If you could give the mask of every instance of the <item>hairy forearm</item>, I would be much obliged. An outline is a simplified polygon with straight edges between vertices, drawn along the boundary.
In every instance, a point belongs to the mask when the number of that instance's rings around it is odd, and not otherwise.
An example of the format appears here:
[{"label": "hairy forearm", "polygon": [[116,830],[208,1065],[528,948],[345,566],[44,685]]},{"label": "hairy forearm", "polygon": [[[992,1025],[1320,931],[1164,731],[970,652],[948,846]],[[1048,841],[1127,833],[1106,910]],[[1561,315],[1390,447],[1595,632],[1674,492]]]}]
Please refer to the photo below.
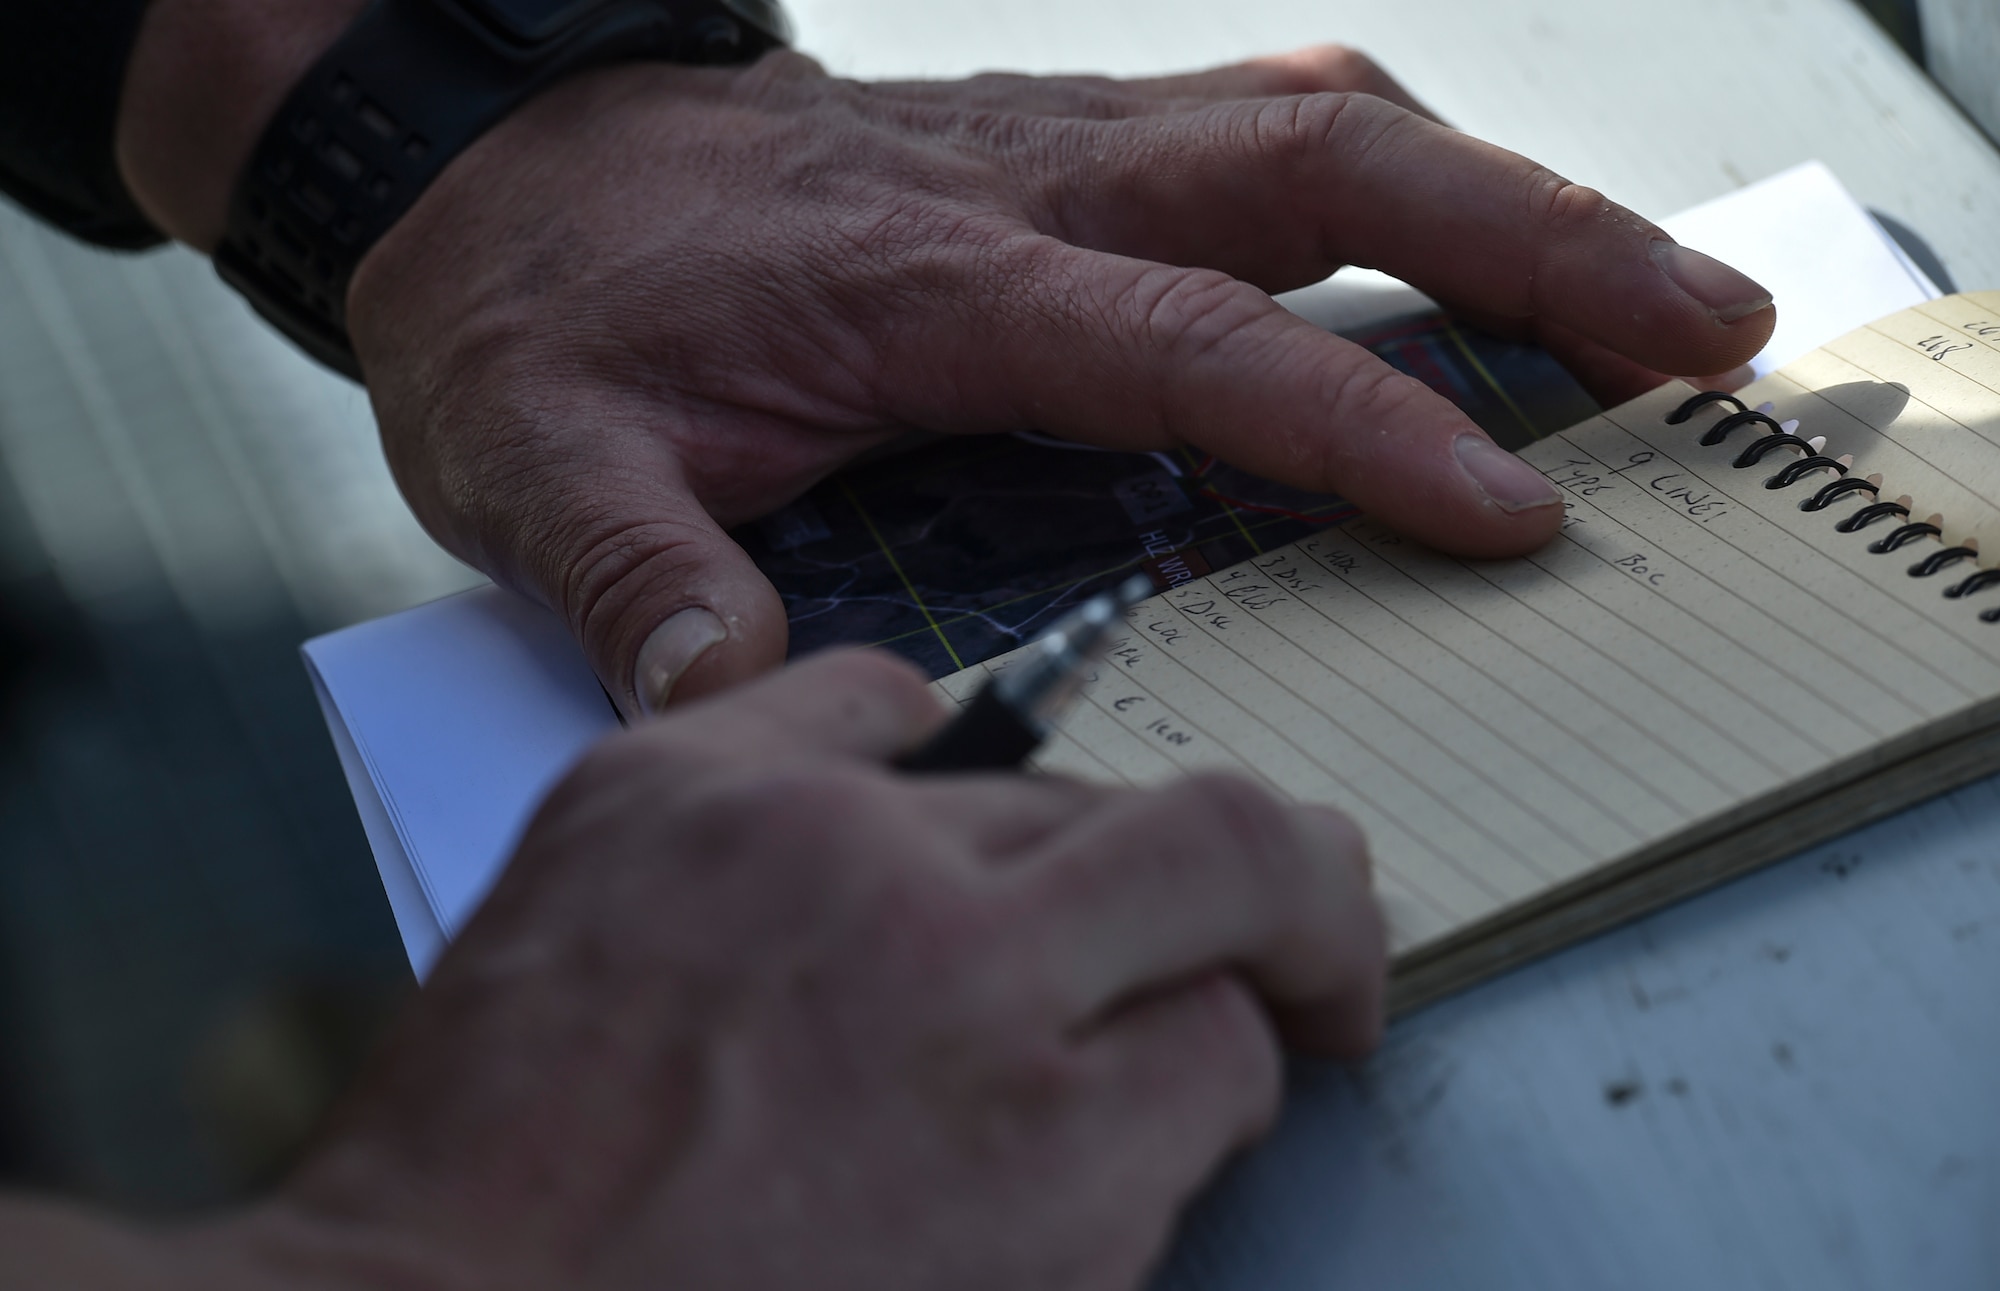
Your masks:
[{"label": "hairy forearm", "polygon": [[127,71],[117,133],[119,168],[139,206],[164,232],[204,250],[212,249],[222,234],[229,192],[245,158],[290,88],[362,8],[366,0],[152,0]]}]

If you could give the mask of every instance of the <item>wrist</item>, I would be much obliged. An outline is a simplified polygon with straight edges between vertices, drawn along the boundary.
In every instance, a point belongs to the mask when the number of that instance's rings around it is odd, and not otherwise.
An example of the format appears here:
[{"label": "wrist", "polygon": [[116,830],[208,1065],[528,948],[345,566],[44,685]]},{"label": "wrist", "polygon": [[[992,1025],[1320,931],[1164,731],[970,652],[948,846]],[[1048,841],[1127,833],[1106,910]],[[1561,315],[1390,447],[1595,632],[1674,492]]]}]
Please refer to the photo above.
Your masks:
[{"label": "wrist", "polygon": [[231,189],[254,144],[291,88],[361,10],[368,0],[151,0],[126,74],[115,145],[122,175],[139,206],[161,230],[204,251],[212,250],[222,235]]}]

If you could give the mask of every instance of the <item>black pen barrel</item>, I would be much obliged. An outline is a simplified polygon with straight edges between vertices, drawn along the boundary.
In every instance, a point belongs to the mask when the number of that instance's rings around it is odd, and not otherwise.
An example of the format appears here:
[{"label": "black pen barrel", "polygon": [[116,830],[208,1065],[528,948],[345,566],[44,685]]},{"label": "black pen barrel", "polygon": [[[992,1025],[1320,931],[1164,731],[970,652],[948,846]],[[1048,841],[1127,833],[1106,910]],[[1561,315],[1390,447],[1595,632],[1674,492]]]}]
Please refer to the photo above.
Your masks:
[{"label": "black pen barrel", "polygon": [[1023,718],[996,693],[996,687],[989,683],[944,727],[926,743],[892,764],[902,771],[924,774],[968,771],[1017,769],[1034,752],[1044,739],[1044,732]]}]

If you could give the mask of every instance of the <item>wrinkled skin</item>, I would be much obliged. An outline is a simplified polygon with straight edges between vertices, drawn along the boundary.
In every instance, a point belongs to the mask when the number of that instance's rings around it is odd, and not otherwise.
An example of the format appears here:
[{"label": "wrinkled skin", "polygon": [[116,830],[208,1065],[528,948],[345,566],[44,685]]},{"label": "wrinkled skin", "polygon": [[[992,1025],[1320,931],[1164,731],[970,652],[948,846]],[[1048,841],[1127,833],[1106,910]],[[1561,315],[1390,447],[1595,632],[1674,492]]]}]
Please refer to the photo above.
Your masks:
[{"label": "wrinkled skin", "polygon": [[[464,156],[364,264],[352,291],[354,331],[398,479],[426,525],[452,550],[559,608],[627,708],[675,693],[701,694],[781,661],[786,629],[777,596],[721,528],[774,510],[856,454],[911,428],[964,433],[1031,428],[1111,447],[1157,449],[1185,443],[1272,478],[1347,494],[1382,520],[1450,551],[1499,556],[1537,546],[1560,522],[1552,491],[1507,457],[1491,464],[1523,477],[1482,491],[1454,451],[1477,428],[1421,384],[1281,311],[1266,294],[1312,282],[1348,261],[1388,268],[1479,319],[1548,342],[1601,390],[1623,397],[1676,372],[1716,372],[1749,357],[1770,331],[1769,299],[1747,284],[1748,315],[1727,320],[1676,286],[1648,250],[1659,231],[1586,189],[1436,123],[1367,60],[1336,50],[1152,83],[988,77],[958,84],[868,85],[828,77],[806,58],[780,53],[743,72],[630,66],[583,77],[536,102]],[[690,605],[714,612],[667,653],[718,643],[697,661],[641,659],[648,633]]]},{"label": "wrinkled skin", "polygon": [[908,778],[883,766],[942,720],[920,677],[884,655],[828,655],[612,739],[590,754],[545,803],[492,896],[446,954],[380,1057],[296,1177],[258,1209],[203,1228],[154,1238],[0,1204],[0,1282],[93,1287],[508,1289],[735,1291],[1129,1291],[1156,1260],[1181,1206],[1224,1159],[1270,1126],[1281,1094],[1280,1044],[1340,1057],[1372,1049],[1382,1028],[1383,940],[1359,834],[1335,812],[1283,805],[1249,782],[1211,775],[1144,792],[1006,775]]},{"label": "wrinkled skin", "polygon": [[[452,551],[558,609],[627,713],[714,691],[780,662],[787,632],[778,597],[721,528],[775,509],[854,455],[913,428],[961,434],[1032,428],[1101,445],[1155,449],[1187,444],[1291,485],[1342,492],[1382,520],[1446,550],[1483,557],[1519,553],[1546,541],[1561,519],[1553,490],[1428,389],[1281,311],[1266,294],[1315,281],[1345,262],[1394,271],[1479,324],[1543,342],[1607,402],[1633,396],[1672,373],[1723,373],[1756,352],[1775,323],[1767,292],[1588,189],[1437,123],[1390,77],[1352,50],[1327,48],[1151,81],[990,76],[954,83],[858,84],[787,52],[735,70],[632,65],[579,74],[525,105],[460,156],[361,264],[349,295],[351,328],[398,480],[421,520]],[[235,171],[285,89],[349,18],[360,0],[153,0],[129,77],[118,142],[128,182],[161,227],[202,248],[215,244]]]}]

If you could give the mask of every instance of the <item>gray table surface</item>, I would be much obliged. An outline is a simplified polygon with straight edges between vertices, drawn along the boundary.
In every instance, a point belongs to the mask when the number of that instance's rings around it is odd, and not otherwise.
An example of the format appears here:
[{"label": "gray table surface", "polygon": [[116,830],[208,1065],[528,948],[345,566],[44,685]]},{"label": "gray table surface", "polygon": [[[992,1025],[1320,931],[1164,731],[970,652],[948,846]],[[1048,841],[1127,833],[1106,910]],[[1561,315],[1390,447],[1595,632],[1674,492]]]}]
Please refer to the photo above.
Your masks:
[{"label": "gray table surface", "polygon": [[[1301,1068],[1282,1128],[1197,1208],[1159,1284],[1174,1291],[1229,1288],[1957,1288],[2000,1287],[2000,782],[1970,787],[1430,1009],[1396,1026],[1383,1052],[1361,1072]],[[1449,118],[1657,217],[1812,157],[1825,159],[1862,200],[1921,233],[1963,289],[2000,286],[2000,155],[1847,0],[1565,0],[1200,4],[1189,1],[796,0],[804,44],[837,71],[861,75],[960,74],[984,68],[1155,73],[1330,39],[1364,47]]]}]

